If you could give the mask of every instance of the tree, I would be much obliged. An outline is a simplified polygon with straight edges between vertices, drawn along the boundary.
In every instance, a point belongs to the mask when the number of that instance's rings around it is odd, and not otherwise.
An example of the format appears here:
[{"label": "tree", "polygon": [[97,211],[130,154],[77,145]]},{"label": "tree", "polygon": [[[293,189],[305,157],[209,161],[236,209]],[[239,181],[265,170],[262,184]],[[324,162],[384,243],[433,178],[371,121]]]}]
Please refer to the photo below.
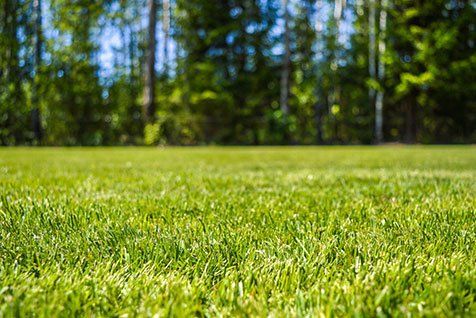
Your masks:
[{"label": "tree", "polygon": [[113,72],[110,76],[110,84],[106,86],[107,91],[106,106],[110,112],[105,119],[108,124],[108,135],[110,143],[131,144],[140,142],[143,138],[144,128],[143,130],[142,112],[143,100],[141,100],[143,89],[143,62],[143,48],[139,40],[144,34],[140,23],[143,19],[143,15],[140,14],[140,7],[143,0],[118,0],[108,5],[108,16],[111,22],[107,27],[112,29],[116,29],[121,36],[121,44],[114,48],[115,54]]},{"label": "tree", "polygon": [[316,92],[317,82],[315,62],[316,58],[314,48],[317,36],[314,24],[315,9],[313,0],[307,0],[292,3],[289,11],[294,12],[290,26],[290,32],[292,57],[290,67],[289,114],[287,121],[287,127],[292,141],[296,143],[303,143],[310,144],[315,143],[318,136],[316,129],[316,123],[312,119],[315,115],[315,107],[317,100]]},{"label": "tree", "polygon": [[[320,68],[323,64],[319,62],[319,50],[321,47],[319,46],[316,58],[316,79],[317,77],[315,88],[314,90],[315,94],[314,119],[315,123],[316,135],[316,142],[321,145],[324,141],[323,132],[323,112],[325,107],[323,97],[323,73]],[[316,31],[316,42],[318,43],[322,42],[323,38],[323,32],[324,26],[323,22],[321,18],[323,9],[323,0],[317,0],[317,4]]]},{"label": "tree", "polygon": [[375,136],[377,144],[383,142],[383,113],[384,91],[384,87],[383,83],[385,75],[385,62],[384,58],[386,50],[386,39],[387,17],[387,0],[381,0],[380,16],[379,23],[378,50],[378,67],[377,74],[379,83],[379,87],[376,98],[375,103]]},{"label": "tree", "polygon": [[[370,106],[376,110],[375,99],[375,84],[377,81],[376,58],[376,21],[376,5],[375,0],[369,0],[369,12],[368,16],[369,22],[368,21],[369,29],[369,44],[368,63],[370,80],[369,87],[369,96]],[[376,112],[376,117],[381,115]],[[377,127],[377,119],[376,121],[375,127]],[[378,128],[375,128],[376,133]],[[379,141],[378,138],[377,136],[377,141]]]},{"label": "tree", "polygon": [[148,29],[147,38],[146,61],[145,69],[144,100],[143,110],[144,120],[145,124],[152,122],[155,116],[155,83],[156,79],[155,72],[156,40],[156,27],[157,5],[156,0],[148,0]]},{"label": "tree", "polygon": [[45,88],[42,98],[46,110],[42,113],[44,120],[44,142],[48,144],[83,145],[98,145],[106,142],[107,125],[105,121],[108,109],[105,108],[104,91],[100,82],[99,49],[96,39],[100,30],[100,22],[104,16],[105,3],[92,0],[83,0],[79,2],[72,2],[68,0],[50,0],[49,4],[51,19],[51,27],[58,31],[54,41],[46,42],[50,62],[44,65],[44,71],[48,79],[44,84]]},{"label": "tree", "polygon": [[163,0],[162,17],[162,24],[164,36],[163,55],[164,76],[167,79],[169,75],[169,66],[168,49],[170,34],[170,11],[171,13],[170,6],[170,0]]},{"label": "tree", "polygon": [[[158,0],[3,0],[0,5],[0,144],[90,145],[109,144],[142,144],[146,138],[149,143],[188,144],[212,143],[241,144],[326,143],[380,143],[385,141],[424,142],[474,142],[476,138],[476,61],[474,50],[476,39],[476,7],[468,0],[413,1],[409,0],[298,0],[164,0],[159,4]],[[162,51],[158,54],[157,38],[163,39]],[[157,56],[163,57],[163,66],[157,67]],[[105,37],[122,39],[104,41]]]},{"label": "tree", "polygon": [[330,112],[333,118],[333,136],[334,142],[341,142],[339,134],[339,121],[338,117],[343,108],[342,101],[342,86],[340,81],[341,63],[341,54],[342,46],[340,42],[341,26],[343,15],[343,11],[346,5],[346,0],[336,0],[334,6],[334,12],[333,16],[334,20],[330,22],[330,26],[335,28],[331,37],[331,39],[333,50],[330,66],[333,72],[332,77],[332,90],[329,96],[329,100]]},{"label": "tree", "polygon": [[283,116],[287,116],[289,112],[289,107],[288,103],[289,95],[290,63],[291,56],[290,41],[290,31],[289,22],[290,18],[288,6],[288,0],[282,0],[283,8],[284,29],[283,36],[283,42],[284,52],[283,56],[281,77],[280,100],[280,106]]},{"label": "tree", "polygon": [[32,101],[33,106],[32,113],[32,122],[34,135],[37,142],[40,143],[42,139],[42,132],[39,99],[39,93],[41,82],[40,76],[42,61],[43,44],[42,23],[42,0],[33,0],[34,5],[35,17],[35,41],[36,39],[35,48],[35,76],[33,84]]},{"label": "tree", "polygon": [[34,137],[31,121],[31,101],[30,97],[31,89],[31,76],[33,73],[34,56],[35,54],[31,44],[34,43],[34,23],[33,19],[35,16],[31,1],[7,0],[1,2],[0,7],[0,145],[31,144]]}]

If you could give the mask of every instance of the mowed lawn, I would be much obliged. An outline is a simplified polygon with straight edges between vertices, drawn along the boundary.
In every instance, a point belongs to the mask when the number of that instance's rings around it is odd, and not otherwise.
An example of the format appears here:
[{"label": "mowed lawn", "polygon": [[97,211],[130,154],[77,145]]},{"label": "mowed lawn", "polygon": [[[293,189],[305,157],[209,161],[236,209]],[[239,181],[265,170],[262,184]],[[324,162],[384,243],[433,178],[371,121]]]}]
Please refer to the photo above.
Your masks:
[{"label": "mowed lawn", "polygon": [[476,147],[472,146],[392,147],[139,148],[0,149],[0,316],[48,317],[99,316],[119,317],[148,316],[314,316],[474,316],[476,312]]}]

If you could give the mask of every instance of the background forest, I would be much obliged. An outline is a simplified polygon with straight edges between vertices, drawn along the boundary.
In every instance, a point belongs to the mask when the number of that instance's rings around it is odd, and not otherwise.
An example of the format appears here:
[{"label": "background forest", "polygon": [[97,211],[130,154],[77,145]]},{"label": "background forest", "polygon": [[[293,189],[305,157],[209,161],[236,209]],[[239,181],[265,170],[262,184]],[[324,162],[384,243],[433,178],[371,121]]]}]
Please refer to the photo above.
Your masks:
[{"label": "background forest", "polygon": [[388,142],[427,143],[476,143],[476,3],[470,0],[109,0],[0,0],[0,145],[101,145],[156,144],[190,145],[201,144],[364,144]]}]

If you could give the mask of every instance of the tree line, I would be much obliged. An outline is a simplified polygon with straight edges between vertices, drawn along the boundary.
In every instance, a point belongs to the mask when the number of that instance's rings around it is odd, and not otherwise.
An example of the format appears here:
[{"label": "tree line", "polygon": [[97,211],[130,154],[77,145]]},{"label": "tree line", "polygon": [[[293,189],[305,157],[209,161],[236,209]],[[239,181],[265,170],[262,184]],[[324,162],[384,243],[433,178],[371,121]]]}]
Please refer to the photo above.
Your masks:
[{"label": "tree line", "polygon": [[476,4],[469,0],[115,0],[2,0],[0,10],[0,145],[53,145],[194,144],[364,144],[388,142],[427,143],[474,143],[476,139],[476,68],[475,39]]}]

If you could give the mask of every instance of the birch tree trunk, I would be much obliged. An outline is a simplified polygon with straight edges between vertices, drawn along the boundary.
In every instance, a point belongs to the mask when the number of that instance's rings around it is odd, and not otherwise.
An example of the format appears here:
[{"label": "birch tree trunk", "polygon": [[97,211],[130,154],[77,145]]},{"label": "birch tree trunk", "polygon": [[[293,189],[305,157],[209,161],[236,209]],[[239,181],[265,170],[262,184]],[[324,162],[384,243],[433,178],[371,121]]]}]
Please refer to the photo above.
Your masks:
[{"label": "birch tree trunk", "polygon": [[144,90],[144,103],[143,107],[144,119],[145,123],[152,121],[155,113],[155,64],[156,42],[156,15],[157,7],[156,0],[148,0],[148,41],[146,51],[145,81]]},{"label": "birch tree trunk", "polygon": [[[316,140],[318,144],[322,144],[324,142],[322,124],[323,110],[324,106],[322,100],[323,96],[321,95],[322,91],[322,76],[320,71],[316,69],[316,81],[315,94],[316,102],[314,108],[315,115],[316,135]],[[316,41],[320,41],[319,40],[322,35],[321,33],[324,28],[324,22],[320,19],[319,15],[323,10],[323,0],[317,0],[316,7],[317,12],[316,15]]]},{"label": "birch tree trunk", "polygon": [[289,107],[288,103],[289,97],[289,88],[290,66],[290,34],[289,21],[288,0],[283,0],[284,16],[285,29],[284,30],[284,57],[282,65],[281,82],[280,95],[280,108],[284,116],[289,113]]},{"label": "birch tree trunk", "polygon": [[168,78],[169,68],[168,49],[168,45],[170,34],[170,0],[163,0],[163,19],[162,23],[164,35],[163,57],[164,68],[164,72],[165,78]]},{"label": "birch tree trunk", "polygon": [[346,5],[346,0],[335,0],[334,13],[334,18],[339,22],[340,22],[343,12],[344,9]]},{"label": "birch tree trunk", "polygon": [[383,143],[383,103],[384,99],[383,82],[385,75],[385,63],[383,58],[385,54],[386,50],[386,39],[387,17],[387,0],[382,0],[380,14],[379,23],[378,50],[378,79],[380,84],[380,88],[377,94],[375,104],[375,135],[377,143]]},{"label": "birch tree trunk", "polygon": [[32,101],[33,107],[31,115],[32,117],[32,125],[35,138],[38,143],[40,143],[42,138],[42,132],[40,112],[39,97],[40,78],[39,75],[41,67],[42,61],[42,49],[43,45],[42,32],[42,4],[41,0],[34,0],[33,4],[34,8],[35,16],[35,36],[36,40],[35,47],[35,77],[33,80]]},{"label": "birch tree trunk", "polygon": [[369,74],[372,84],[369,88],[369,100],[371,108],[375,108],[375,90],[372,85],[375,80],[376,82],[376,7],[375,0],[369,0],[369,22],[368,20],[369,28],[369,52],[368,56],[369,60],[368,59]]},{"label": "birch tree trunk", "polygon": [[[328,106],[332,108],[335,103],[341,103],[341,89],[340,84],[338,79],[339,59],[339,43],[341,31],[340,27],[342,21],[343,11],[346,5],[346,0],[336,0],[334,8],[334,17],[336,25],[336,32],[335,45],[336,49],[331,63],[331,67],[335,73],[334,77],[335,81],[333,89],[333,93],[328,97],[330,97],[329,101]],[[339,140],[339,124],[334,114],[334,141]],[[330,113],[332,113],[332,109],[329,109]]]}]

